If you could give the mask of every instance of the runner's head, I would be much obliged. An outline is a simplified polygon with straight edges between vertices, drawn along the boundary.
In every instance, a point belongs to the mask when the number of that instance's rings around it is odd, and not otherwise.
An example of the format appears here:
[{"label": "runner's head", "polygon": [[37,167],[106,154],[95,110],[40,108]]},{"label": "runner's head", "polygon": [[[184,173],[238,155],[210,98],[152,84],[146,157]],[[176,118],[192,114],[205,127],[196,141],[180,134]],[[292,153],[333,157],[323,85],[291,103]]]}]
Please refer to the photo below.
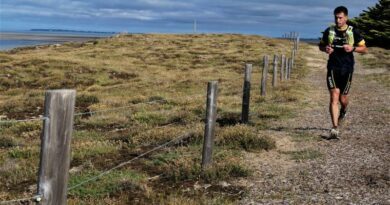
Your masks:
[{"label": "runner's head", "polygon": [[343,6],[338,6],[340,7],[335,8],[334,12],[335,22],[336,26],[341,29],[345,27],[348,19],[348,10],[347,8]]}]

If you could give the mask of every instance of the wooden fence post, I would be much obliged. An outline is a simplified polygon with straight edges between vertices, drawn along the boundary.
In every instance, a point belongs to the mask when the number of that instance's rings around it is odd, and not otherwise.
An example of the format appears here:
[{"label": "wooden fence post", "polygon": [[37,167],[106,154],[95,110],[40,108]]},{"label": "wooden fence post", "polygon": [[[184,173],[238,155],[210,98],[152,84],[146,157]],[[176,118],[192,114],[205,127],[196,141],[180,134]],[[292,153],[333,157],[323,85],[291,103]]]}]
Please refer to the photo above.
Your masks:
[{"label": "wooden fence post", "polygon": [[290,69],[292,70],[294,65],[294,61],[296,53],[296,51],[294,50],[292,50],[292,54],[291,63],[291,68]]},{"label": "wooden fence post", "polygon": [[278,56],[276,55],[274,55],[273,66],[273,78],[272,83],[273,87],[276,87],[277,83],[277,72]]},{"label": "wooden fence post", "polygon": [[287,69],[287,79],[290,80],[291,71],[292,59],[293,58],[289,58],[287,64],[288,64]]},{"label": "wooden fence post", "polygon": [[266,94],[266,82],[267,78],[268,64],[268,57],[267,55],[263,57],[263,68],[262,72],[261,89],[261,96],[265,96]]},{"label": "wooden fence post", "polygon": [[218,81],[210,81],[209,83],[208,81],[207,96],[206,121],[204,136],[204,140],[202,158],[202,166],[201,166],[203,170],[208,167],[211,163],[212,159],[212,152],[214,141],[214,136],[216,120],[217,112],[217,97]]},{"label": "wooden fence post", "polygon": [[289,65],[288,61],[289,63],[289,59],[290,58],[286,57],[285,62],[285,71],[284,75],[286,80],[288,79],[288,68]]},{"label": "wooden fence post", "polygon": [[293,50],[296,51],[297,49],[297,36],[295,36],[294,42],[294,46]]},{"label": "wooden fence post", "polygon": [[67,204],[67,192],[68,174],[70,163],[70,145],[73,129],[73,124],[76,90],[51,90],[46,92],[45,97],[44,114],[45,118],[41,139],[41,146],[40,163],[38,181],[38,193],[41,197],[41,204],[46,205],[50,205],[54,204],[59,205]]},{"label": "wooden fence post", "polygon": [[284,79],[284,75],[285,61],[285,55],[282,55],[281,58],[280,74],[280,81],[283,81]]},{"label": "wooden fence post", "polygon": [[243,90],[242,110],[242,115],[241,119],[242,123],[248,123],[249,119],[249,113],[250,95],[251,82],[250,84],[251,79],[252,65],[253,64],[246,64],[245,69],[244,83]]}]

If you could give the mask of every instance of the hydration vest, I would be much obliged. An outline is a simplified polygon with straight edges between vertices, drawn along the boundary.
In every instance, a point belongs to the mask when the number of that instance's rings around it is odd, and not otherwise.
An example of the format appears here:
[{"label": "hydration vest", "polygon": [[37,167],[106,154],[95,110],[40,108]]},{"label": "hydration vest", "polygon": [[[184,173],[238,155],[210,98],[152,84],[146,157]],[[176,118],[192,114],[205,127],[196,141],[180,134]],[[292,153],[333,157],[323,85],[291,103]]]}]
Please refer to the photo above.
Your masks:
[{"label": "hydration vest", "polygon": [[[352,28],[352,26],[348,26],[348,27],[346,31],[346,38],[347,42],[346,43],[352,46],[354,45],[353,26]],[[329,44],[333,44],[335,37],[336,36],[335,25],[331,25],[333,26],[330,26],[329,32],[328,39]]]}]

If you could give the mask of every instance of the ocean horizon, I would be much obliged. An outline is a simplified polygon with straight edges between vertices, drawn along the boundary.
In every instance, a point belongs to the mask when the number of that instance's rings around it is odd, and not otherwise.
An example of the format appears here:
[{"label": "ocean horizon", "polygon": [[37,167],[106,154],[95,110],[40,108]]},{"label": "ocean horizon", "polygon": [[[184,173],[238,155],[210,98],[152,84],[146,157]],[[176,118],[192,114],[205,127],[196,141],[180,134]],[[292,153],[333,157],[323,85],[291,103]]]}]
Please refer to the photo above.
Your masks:
[{"label": "ocean horizon", "polygon": [[116,34],[113,32],[94,32],[90,31],[86,32],[80,31],[55,30],[43,29],[35,29],[37,30],[15,31],[0,31],[0,50],[5,51],[10,50],[14,48],[32,46],[52,44],[59,44],[72,41],[79,42],[91,40],[99,38],[108,37]]},{"label": "ocean horizon", "polygon": [[[55,29],[31,29],[33,30],[17,31],[0,31],[0,51],[5,51],[10,50],[15,48],[33,46],[53,44],[61,44],[67,42],[81,42],[100,38],[109,37],[119,33],[111,32],[105,32],[83,31],[78,31]],[[302,38],[301,41],[308,43],[318,43],[320,39],[316,38]]]}]

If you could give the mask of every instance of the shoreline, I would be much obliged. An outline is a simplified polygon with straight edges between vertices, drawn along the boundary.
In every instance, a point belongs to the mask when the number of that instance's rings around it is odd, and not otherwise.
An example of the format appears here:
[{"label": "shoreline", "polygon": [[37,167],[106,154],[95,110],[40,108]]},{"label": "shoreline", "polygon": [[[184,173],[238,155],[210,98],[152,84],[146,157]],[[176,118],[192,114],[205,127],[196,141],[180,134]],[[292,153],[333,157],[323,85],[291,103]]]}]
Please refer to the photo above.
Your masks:
[{"label": "shoreline", "polygon": [[75,42],[79,43],[84,42],[91,41],[99,39],[112,37],[108,35],[106,36],[100,35],[102,36],[94,35],[86,35],[74,33],[29,33],[7,32],[0,32],[0,51],[8,51],[13,49],[26,47],[46,45],[56,44],[60,44],[68,42]]},{"label": "shoreline", "polygon": [[21,40],[42,41],[79,41],[92,40],[109,37],[110,36],[86,36],[74,35],[54,34],[34,34],[14,33],[4,33],[0,32],[0,40]]}]

